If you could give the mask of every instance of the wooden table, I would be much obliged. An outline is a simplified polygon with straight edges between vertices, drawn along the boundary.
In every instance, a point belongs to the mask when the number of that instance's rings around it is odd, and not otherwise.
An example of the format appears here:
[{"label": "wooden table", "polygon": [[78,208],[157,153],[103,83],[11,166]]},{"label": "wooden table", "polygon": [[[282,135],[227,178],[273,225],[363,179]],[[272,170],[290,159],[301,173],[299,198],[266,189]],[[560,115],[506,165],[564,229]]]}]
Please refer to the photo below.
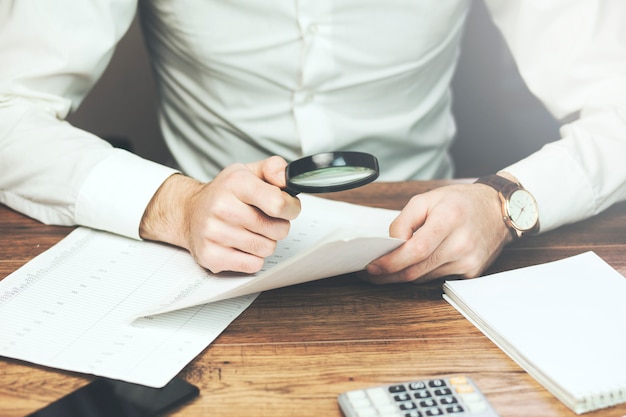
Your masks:
[{"label": "wooden table", "polygon": [[[201,354],[184,369],[181,376],[200,388],[201,396],[172,414],[178,416],[221,416],[323,417],[342,416],[335,399],[340,392],[374,385],[414,379],[463,374],[473,377],[501,416],[575,416],[571,412],[442,299],[441,281],[422,285],[403,284],[375,286],[362,282],[353,274],[265,292]],[[507,247],[488,272],[495,272],[559,259],[591,249],[626,276],[626,204],[618,204],[595,218],[513,244]],[[0,357],[0,417],[23,416],[87,383],[92,377],[42,367]],[[0,206],[0,280],[68,234],[72,228],[46,226]],[[399,209],[415,194],[447,183],[443,181],[427,182],[379,183],[331,196],[356,203]],[[625,405],[586,414],[590,417],[626,416]]]}]

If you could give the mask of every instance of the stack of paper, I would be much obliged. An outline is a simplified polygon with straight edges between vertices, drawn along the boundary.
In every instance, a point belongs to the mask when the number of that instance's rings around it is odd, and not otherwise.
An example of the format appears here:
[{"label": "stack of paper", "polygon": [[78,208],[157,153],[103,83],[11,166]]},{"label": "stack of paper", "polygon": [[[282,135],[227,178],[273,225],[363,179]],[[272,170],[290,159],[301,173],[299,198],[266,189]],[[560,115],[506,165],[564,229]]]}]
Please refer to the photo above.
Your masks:
[{"label": "stack of paper", "polygon": [[0,355],[63,369],[113,378],[155,387],[162,387],[222,332],[255,298],[260,291],[356,271],[365,267],[370,261],[400,245],[401,241],[387,237],[389,224],[398,213],[394,211],[359,206],[302,195],[303,212],[293,223],[288,237],[279,243],[275,254],[266,260],[264,269],[256,274],[211,274],[196,264],[187,251],[152,242],[143,242],[80,227],[59,243],[0,282]]},{"label": "stack of paper", "polygon": [[449,302],[498,346],[574,412],[581,413],[626,402],[626,279],[591,251],[573,257],[554,262],[496,274],[471,280],[447,281],[444,285],[444,298]]}]

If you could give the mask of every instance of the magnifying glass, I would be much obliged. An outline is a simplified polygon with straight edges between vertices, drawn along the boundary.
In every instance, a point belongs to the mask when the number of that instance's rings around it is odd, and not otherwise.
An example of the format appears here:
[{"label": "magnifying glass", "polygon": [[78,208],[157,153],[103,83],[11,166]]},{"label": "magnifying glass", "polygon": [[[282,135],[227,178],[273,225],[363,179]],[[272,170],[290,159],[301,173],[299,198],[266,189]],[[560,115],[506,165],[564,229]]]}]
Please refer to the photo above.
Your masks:
[{"label": "magnifying glass", "polygon": [[323,193],[347,190],[367,184],[375,180],[379,174],[378,160],[372,155],[367,153],[348,151],[341,151],[316,154],[293,161],[286,166],[286,179],[287,187],[286,191],[292,195],[296,195],[301,192],[306,193]]}]

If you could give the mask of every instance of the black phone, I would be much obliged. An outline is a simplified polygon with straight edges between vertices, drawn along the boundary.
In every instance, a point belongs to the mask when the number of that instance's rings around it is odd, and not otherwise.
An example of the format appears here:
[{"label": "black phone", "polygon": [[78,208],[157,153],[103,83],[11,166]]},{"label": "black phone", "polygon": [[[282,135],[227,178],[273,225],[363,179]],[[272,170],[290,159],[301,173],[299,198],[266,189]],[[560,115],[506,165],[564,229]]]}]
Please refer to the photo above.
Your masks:
[{"label": "black phone", "polygon": [[199,394],[199,389],[195,386],[178,377],[177,377],[161,388],[154,388],[113,379],[99,378],[37,411],[36,411],[26,417],[146,417],[152,417],[160,415],[193,398]]}]

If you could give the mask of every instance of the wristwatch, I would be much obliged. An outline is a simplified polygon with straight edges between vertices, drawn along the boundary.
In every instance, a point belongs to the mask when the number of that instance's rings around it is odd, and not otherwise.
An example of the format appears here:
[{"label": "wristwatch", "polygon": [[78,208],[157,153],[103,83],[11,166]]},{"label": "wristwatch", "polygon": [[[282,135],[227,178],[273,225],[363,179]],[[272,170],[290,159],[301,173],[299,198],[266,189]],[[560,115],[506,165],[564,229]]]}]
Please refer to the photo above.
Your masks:
[{"label": "wristwatch", "polygon": [[487,185],[493,188],[497,191],[502,204],[502,213],[503,219],[506,225],[510,230],[514,238],[520,238],[525,235],[536,233],[539,229],[539,218],[538,207],[536,201],[530,192],[525,189],[522,185],[498,175],[489,175],[478,178],[475,182]]}]

